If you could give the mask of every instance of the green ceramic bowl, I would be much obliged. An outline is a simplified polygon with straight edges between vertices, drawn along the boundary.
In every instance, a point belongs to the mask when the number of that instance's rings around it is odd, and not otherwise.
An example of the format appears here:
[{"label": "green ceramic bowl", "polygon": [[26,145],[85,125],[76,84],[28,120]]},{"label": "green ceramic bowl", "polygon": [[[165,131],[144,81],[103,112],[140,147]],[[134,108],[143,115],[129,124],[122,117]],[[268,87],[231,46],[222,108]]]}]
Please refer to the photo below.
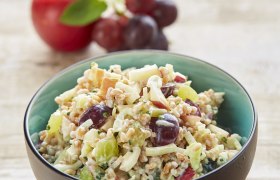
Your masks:
[{"label": "green ceramic bowl", "polygon": [[109,54],[104,56],[88,59],[73,65],[56,75],[42,86],[34,96],[27,108],[24,120],[24,127],[26,146],[30,162],[34,173],[37,179],[76,179],[55,169],[42,157],[36,149],[36,140],[32,139],[31,135],[45,129],[50,114],[56,110],[58,106],[54,102],[55,97],[65,91],[75,86],[77,78],[82,76],[84,70],[88,69],[92,61],[97,62],[101,68],[107,68],[113,64],[120,64],[123,69],[131,67],[141,67],[147,64],[165,65],[166,63],[173,64],[175,70],[188,76],[193,82],[192,86],[199,92],[211,88],[217,91],[222,91],[226,93],[225,100],[220,109],[218,116],[218,123],[224,127],[229,128],[235,133],[237,133],[246,138],[242,149],[235,158],[224,165],[198,179],[220,180],[218,179],[237,180],[241,180],[245,179],[251,167],[256,148],[257,136],[257,117],[254,106],[250,97],[242,85],[229,74],[215,66],[203,61],[191,57],[160,51],[154,51],[149,50],[145,51],[132,51]]}]

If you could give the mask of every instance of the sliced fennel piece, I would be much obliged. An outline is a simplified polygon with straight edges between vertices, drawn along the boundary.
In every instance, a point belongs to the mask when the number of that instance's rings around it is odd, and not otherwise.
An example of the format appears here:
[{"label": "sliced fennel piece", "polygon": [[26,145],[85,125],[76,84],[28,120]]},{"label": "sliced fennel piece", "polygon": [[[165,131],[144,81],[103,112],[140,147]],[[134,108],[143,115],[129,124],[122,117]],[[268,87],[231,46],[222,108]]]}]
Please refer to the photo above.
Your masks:
[{"label": "sliced fennel piece", "polygon": [[225,137],[228,137],[229,135],[230,134],[226,131],[212,124],[210,124],[207,126],[208,130],[209,128],[212,133],[223,135],[221,136]]},{"label": "sliced fennel piece", "polygon": [[123,159],[122,163],[120,167],[120,170],[127,172],[133,168],[133,167],[137,162],[141,152],[141,149],[139,147],[135,146],[134,148],[133,146],[133,152],[128,151],[123,157]]},{"label": "sliced fennel piece", "polygon": [[149,156],[158,156],[171,153],[176,152],[178,151],[178,147],[173,143],[168,145],[157,147],[146,147],[146,155]]},{"label": "sliced fennel piece", "polygon": [[197,170],[200,166],[201,157],[202,149],[202,145],[199,143],[194,143],[190,144],[187,148],[187,153],[190,159],[191,165],[194,170]]},{"label": "sliced fennel piece", "polygon": [[69,169],[77,170],[79,168],[84,164],[79,160],[77,161],[73,164],[65,165],[67,164],[55,164],[54,167],[59,170],[63,172]]},{"label": "sliced fennel piece", "polygon": [[93,128],[94,129],[90,129],[84,136],[84,143],[88,144],[92,147],[94,148],[97,141],[98,141],[99,137],[99,135],[98,130]]},{"label": "sliced fennel piece", "polygon": [[189,156],[192,168],[195,170],[196,170],[199,168],[201,159],[202,146],[200,143],[196,143],[196,142],[188,146],[187,149],[180,148],[178,147],[173,143],[168,145],[157,147],[147,147],[146,150],[146,155],[149,156],[158,156],[162,155],[176,152],[181,153],[187,156]]},{"label": "sliced fennel piece", "polygon": [[189,144],[195,143],[196,141],[192,134],[191,134],[188,130],[184,136],[186,140],[188,143]]},{"label": "sliced fennel piece", "polygon": [[114,122],[113,126],[113,130],[116,132],[121,131],[122,127],[123,127],[123,123],[126,115],[128,115],[132,116],[133,115],[132,108],[126,107],[128,108],[124,108],[120,110],[119,109],[120,113],[117,116]]},{"label": "sliced fennel piece", "polygon": [[63,137],[64,141],[67,141],[67,143],[70,139],[71,126],[70,128],[71,121],[69,120],[65,117],[63,117],[62,121],[61,130]]},{"label": "sliced fennel piece", "polygon": [[61,151],[58,157],[54,163],[54,165],[59,164],[60,164],[60,162],[65,160],[67,155],[66,150],[62,150],[64,151]]},{"label": "sliced fennel piece", "polygon": [[72,162],[76,161],[80,152],[79,151],[79,150],[74,147],[74,144],[72,144],[67,150],[66,148],[65,157],[68,161]]}]

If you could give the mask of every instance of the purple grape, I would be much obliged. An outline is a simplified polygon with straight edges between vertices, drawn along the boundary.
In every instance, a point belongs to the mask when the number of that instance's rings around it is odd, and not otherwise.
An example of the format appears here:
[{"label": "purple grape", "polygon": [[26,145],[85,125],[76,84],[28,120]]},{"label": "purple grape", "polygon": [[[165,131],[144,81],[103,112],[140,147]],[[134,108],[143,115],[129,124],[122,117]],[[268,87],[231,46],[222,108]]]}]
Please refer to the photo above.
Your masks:
[{"label": "purple grape", "polygon": [[168,83],[166,84],[161,87],[161,90],[163,94],[166,98],[170,96],[171,94],[172,96],[176,85],[173,83]]},{"label": "purple grape", "polygon": [[153,8],[155,4],[155,0],[126,0],[126,5],[128,9],[129,10],[134,13],[145,14],[151,11]]},{"label": "purple grape", "polygon": [[160,28],[162,28],[167,26],[171,24],[176,20],[178,12],[177,13],[177,8],[175,2],[171,0],[156,0],[155,8],[150,13],[150,14],[155,20]]},{"label": "purple grape", "polygon": [[193,106],[197,108],[196,114],[194,114],[201,117],[201,112],[199,106],[190,100],[188,99],[186,99],[185,102],[186,103],[190,105],[191,106]]},{"label": "purple grape", "polygon": [[94,105],[86,110],[82,115],[80,118],[79,122],[79,126],[80,125],[86,121],[90,119],[92,120],[93,124],[90,128],[95,128],[97,129],[103,126],[105,123],[108,117],[112,115],[112,109],[107,106],[99,104],[95,105]]},{"label": "purple grape", "polygon": [[176,117],[168,113],[166,113],[156,118],[152,118],[150,125],[151,130],[156,133],[156,137],[152,140],[154,145],[157,146],[161,146],[170,144],[175,142],[176,139],[179,133],[179,125],[178,121]]},{"label": "purple grape", "polygon": [[97,43],[99,45],[109,51],[115,51],[123,48],[123,29],[124,29],[116,19],[110,18],[100,18],[95,24],[93,30],[93,35],[92,33],[93,38]]},{"label": "purple grape", "polygon": [[147,49],[151,49],[164,50],[168,50],[168,41],[166,37],[162,31],[159,31],[157,37],[152,41],[150,45],[147,46]]},{"label": "purple grape", "polygon": [[156,22],[150,16],[142,15],[137,15],[130,19],[124,33],[124,37],[126,45],[131,49],[142,49],[146,47],[148,45],[157,37],[157,33],[158,31]]}]

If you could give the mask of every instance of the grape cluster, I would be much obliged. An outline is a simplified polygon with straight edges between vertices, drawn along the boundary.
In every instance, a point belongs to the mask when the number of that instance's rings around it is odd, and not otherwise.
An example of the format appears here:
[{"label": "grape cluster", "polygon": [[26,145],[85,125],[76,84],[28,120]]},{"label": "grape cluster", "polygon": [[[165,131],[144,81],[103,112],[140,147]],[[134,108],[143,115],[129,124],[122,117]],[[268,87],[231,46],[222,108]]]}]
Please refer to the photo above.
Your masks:
[{"label": "grape cluster", "polygon": [[112,17],[102,18],[96,21],[93,26],[93,39],[96,43],[110,52],[114,51],[136,49],[151,49],[168,50],[168,40],[163,32],[163,28],[170,25],[176,20],[177,16],[177,9],[176,5],[173,0],[126,0],[125,3],[127,9],[129,13],[124,13],[120,15]]}]

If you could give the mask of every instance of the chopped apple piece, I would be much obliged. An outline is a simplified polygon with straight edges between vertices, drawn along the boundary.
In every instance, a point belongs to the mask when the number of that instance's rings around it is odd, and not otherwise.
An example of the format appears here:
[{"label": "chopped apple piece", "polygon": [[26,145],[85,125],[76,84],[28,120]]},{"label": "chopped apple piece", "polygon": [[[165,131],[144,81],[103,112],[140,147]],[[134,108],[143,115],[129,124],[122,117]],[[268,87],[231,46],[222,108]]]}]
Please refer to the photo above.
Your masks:
[{"label": "chopped apple piece", "polygon": [[158,66],[154,64],[155,65],[148,66],[138,69],[137,69],[130,71],[128,75],[129,75],[129,80],[136,81],[146,81],[150,77],[154,75],[156,75],[160,76],[160,73],[158,69]]},{"label": "chopped apple piece", "polygon": [[154,75],[150,77],[147,82],[147,87],[151,87],[150,88],[153,86],[159,88],[163,87],[162,86],[162,80],[159,76],[155,75]]},{"label": "chopped apple piece", "polygon": [[107,90],[111,87],[113,87],[114,88],[116,83],[117,83],[118,80],[116,79],[111,79],[106,77],[104,78],[103,79],[103,80],[101,84],[100,91],[101,94],[100,95],[104,97],[106,96]]},{"label": "chopped apple piece", "polygon": [[175,75],[174,81],[179,83],[183,83],[186,82],[187,79],[186,76],[185,76],[182,74],[178,72],[176,72]]},{"label": "chopped apple piece", "polygon": [[111,72],[107,72],[107,70],[104,75],[104,77],[108,77],[108,78],[121,80],[122,76],[119,74]]},{"label": "chopped apple piece", "polygon": [[77,92],[76,93],[76,88],[72,88],[74,89],[71,89],[67,91],[66,91],[57,97],[55,99],[56,103],[60,104],[64,104],[63,103],[71,101],[76,94]]},{"label": "chopped apple piece", "polygon": [[169,107],[168,102],[162,92],[160,88],[161,88],[162,84],[162,80],[159,76],[153,75],[148,79],[147,86],[150,87],[150,93],[149,91],[150,96],[150,100],[154,103],[153,104],[159,108],[161,108],[168,109]]},{"label": "chopped apple piece", "polygon": [[98,88],[99,86],[100,88],[104,75],[105,71],[103,69],[99,69],[99,68],[95,70],[94,73],[93,86]]},{"label": "chopped apple piece", "polygon": [[128,85],[121,82],[117,82],[115,87],[120,89],[124,91],[127,94],[126,101],[128,104],[133,104],[139,97],[140,99],[139,91],[140,91],[139,87],[135,86],[132,86],[134,87]]},{"label": "chopped apple piece", "polygon": [[169,73],[167,74],[169,74],[168,77],[168,81],[172,81],[175,77],[175,75],[173,65],[169,64],[166,64],[166,68],[167,68]]},{"label": "chopped apple piece", "polygon": [[92,81],[93,82],[93,86],[96,88],[100,88],[102,81],[104,77],[104,75],[106,71],[102,69],[98,68],[98,64],[94,62],[92,63],[91,64],[91,68],[89,76],[88,74],[88,79]]},{"label": "chopped apple piece", "polygon": [[108,118],[106,122],[101,128],[101,130],[107,131],[108,129],[113,127],[114,122],[114,118],[112,116]]},{"label": "chopped apple piece", "polygon": [[164,109],[168,109],[168,107],[162,103],[158,101],[151,101],[155,107],[156,106],[157,108]]}]

